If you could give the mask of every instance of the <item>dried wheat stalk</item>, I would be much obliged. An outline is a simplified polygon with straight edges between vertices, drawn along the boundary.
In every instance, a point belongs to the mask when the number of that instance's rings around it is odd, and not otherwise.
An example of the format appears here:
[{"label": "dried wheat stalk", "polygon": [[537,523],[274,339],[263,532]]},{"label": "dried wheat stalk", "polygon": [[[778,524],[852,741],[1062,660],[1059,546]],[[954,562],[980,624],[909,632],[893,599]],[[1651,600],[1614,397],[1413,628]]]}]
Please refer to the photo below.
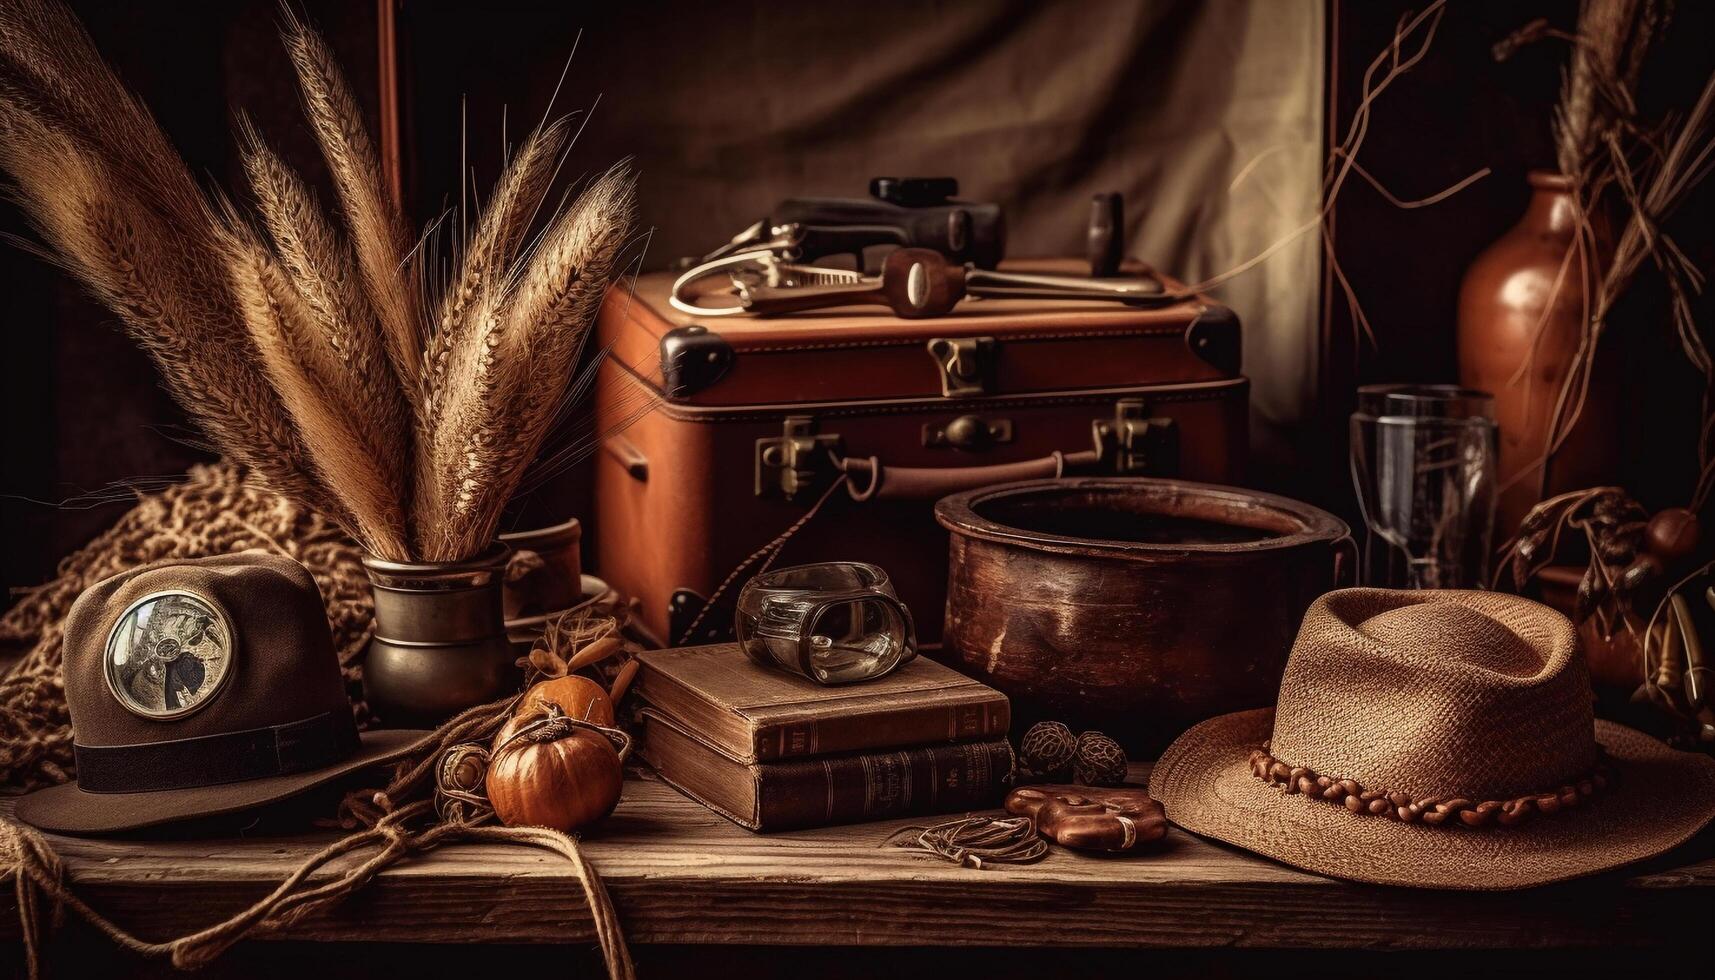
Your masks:
[{"label": "dried wheat stalk", "polygon": [[138,187],[134,200],[176,221],[189,221],[193,233],[210,226],[207,198],[146,107],[122,83],[101,58],[86,30],[71,11],[59,0],[8,0],[0,5],[0,77],[15,85],[35,104],[38,118],[53,118],[58,129],[86,143],[118,178]]},{"label": "dried wheat stalk", "polygon": [[320,144],[344,211],[359,267],[385,341],[385,348],[400,384],[408,384],[417,377],[424,333],[406,256],[410,240],[402,215],[387,193],[377,156],[358,104],[326,43],[285,6],[285,43],[299,79],[305,111]]},{"label": "dried wheat stalk", "polygon": [[1572,59],[1556,114],[1557,162],[1562,173],[1574,175],[1584,174],[1601,151],[1610,134],[1636,111],[1635,89],[1647,55],[1664,18],[1663,0],[1582,0]]},{"label": "dried wheat stalk", "polygon": [[344,365],[329,361],[318,348],[326,345],[312,311],[299,295],[285,269],[252,232],[235,221],[225,256],[243,321],[269,375],[311,453],[313,467],[350,517],[355,536],[380,557],[405,561],[409,556],[401,489],[378,464],[377,455],[388,451],[370,440],[364,418],[351,413],[328,391],[342,379],[326,376],[325,371],[343,371]]},{"label": "dried wheat stalk", "polygon": [[431,336],[421,314],[424,267],[407,253],[407,226],[385,191],[361,112],[325,43],[287,9],[284,42],[297,71],[308,117],[329,165],[341,204],[343,228],[328,219],[300,179],[246,124],[239,125],[242,155],[266,236],[203,191],[148,113],[102,62],[81,26],[59,0],[9,0],[0,6],[0,166],[11,173],[27,214],[60,261],[113,309],[158,365],[169,389],[221,448],[269,484],[333,518],[373,554],[394,559],[458,560],[490,544],[502,509],[550,430],[634,214],[632,179],[623,167],[600,178],[569,208],[551,217],[535,248],[524,248],[568,138],[564,122],[548,123],[532,136],[503,175],[443,297],[429,304],[440,321]]},{"label": "dried wheat stalk", "polygon": [[[252,128],[242,125],[243,160],[262,217],[290,289],[304,308],[303,325],[292,348],[305,376],[317,385],[318,396],[351,423],[344,427],[355,439],[353,450],[338,457],[364,469],[362,473],[326,472],[332,460],[319,460],[329,486],[375,479],[387,490],[386,508],[354,513],[354,517],[390,530],[394,545],[380,555],[400,561],[409,555],[403,546],[404,504],[410,497],[412,431],[410,403],[392,374],[375,317],[354,268],[349,248],[329,223],[301,179],[264,145]],[[272,364],[269,374],[284,394],[286,381]],[[254,313],[247,313],[247,324],[256,337]]]},{"label": "dried wheat stalk", "polygon": [[419,384],[420,426],[430,431],[438,424],[449,387],[447,369],[455,342],[469,333],[475,320],[498,302],[511,264],[520,249],[551,182],[555,164],[568,136],[564,119],[554,121],[531,135],[505,170],[478,221],[476,232],[462,249],[457,275],[448,285],[440,301],[433,334],[424,353]]},{"label": "dried wheat stalk", "polygon": [[308,453],[272,387],[264,376],[236,315],[212,241],[213,227],[168,223],[131,193],[132,185],[109,172],[87,146],[38,117],[19,112],[20,100],[0,97],[0,163],[16,180],[17,194],[34,226],[54,248],[61,263],[119,315],[128,332],[154,359],[174,396],[224,452],[253,469],[272,489],[295,496],[338,521],[346,518],[342,509],[309,474]]}]

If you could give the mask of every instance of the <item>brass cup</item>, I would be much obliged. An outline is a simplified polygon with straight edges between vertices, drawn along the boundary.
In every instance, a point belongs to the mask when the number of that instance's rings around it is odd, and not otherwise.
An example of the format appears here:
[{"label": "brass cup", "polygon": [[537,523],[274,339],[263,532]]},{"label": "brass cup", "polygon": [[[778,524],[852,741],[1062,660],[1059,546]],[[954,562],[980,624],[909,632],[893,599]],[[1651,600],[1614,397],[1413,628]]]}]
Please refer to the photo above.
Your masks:
[{"label": "brass cup", "polygon": [[385,724],[396,727],[435,724],[466,708],[500,698],[516,688],[521,678],[504,624],[502,589],[510,548],[498,542],[478,556],[458,562],[434,563],[393,562],[366,556],[361,561],[372,583],[375,629],[364,666],[365,695],[373,711]]}]

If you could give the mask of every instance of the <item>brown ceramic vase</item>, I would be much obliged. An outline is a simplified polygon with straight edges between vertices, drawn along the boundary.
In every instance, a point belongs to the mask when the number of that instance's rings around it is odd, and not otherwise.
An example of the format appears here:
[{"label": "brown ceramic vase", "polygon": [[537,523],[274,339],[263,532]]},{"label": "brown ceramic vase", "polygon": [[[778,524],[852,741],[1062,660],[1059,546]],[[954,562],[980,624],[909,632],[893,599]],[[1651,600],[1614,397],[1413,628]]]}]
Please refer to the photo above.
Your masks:
[{"label": "brown ceramic vase", "polygon": [[1499,432],[1498,474],[1501,490],[1496,519],[1496,541],[1509,539],[1533,504],[1559,493],[1612,482],[1618,451],[1617,389],[1607,350],[1600,348],[1591,387],[1577,425],[1552,460],[1540,467],[1559,393],[1579,346],[1586,313],[1586,267],[1597,275],[1607,257],[1606,223],[1594,220],[1596,263],[1567,258],[1576,241],[1580,217],[1571,177],[1536,170],[1527,177],[1533,194],[1521,219],[1475,259],[1465,275],[1460,294],[1457,341],[1461,385],[1492,393]]}]

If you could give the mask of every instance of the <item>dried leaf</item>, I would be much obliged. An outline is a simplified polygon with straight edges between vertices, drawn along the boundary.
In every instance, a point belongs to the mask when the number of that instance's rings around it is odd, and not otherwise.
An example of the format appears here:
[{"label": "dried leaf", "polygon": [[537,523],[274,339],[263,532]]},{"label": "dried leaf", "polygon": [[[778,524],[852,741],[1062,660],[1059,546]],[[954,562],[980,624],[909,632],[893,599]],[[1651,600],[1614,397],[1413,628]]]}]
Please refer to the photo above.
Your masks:
[{"label": "dried leaf", "polygon": [[563,677],[569,672],[567,662],[554,651],[543,646],[538,645],[533,647],[529,655],[530,665],[538,672],[546,677],[554,678]]}]

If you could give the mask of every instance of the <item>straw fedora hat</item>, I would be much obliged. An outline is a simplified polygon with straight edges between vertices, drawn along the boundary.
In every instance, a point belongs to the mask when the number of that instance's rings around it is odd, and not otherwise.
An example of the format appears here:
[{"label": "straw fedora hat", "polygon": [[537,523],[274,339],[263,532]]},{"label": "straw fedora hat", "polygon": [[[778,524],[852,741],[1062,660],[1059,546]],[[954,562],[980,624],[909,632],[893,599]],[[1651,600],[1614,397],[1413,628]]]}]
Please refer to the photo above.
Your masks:
[{"label": "straw fedora hat", "polygon": [[254,551],[193,560],[168,560],[120,573],[87,589],[72,606],[64,630],[63,663],[79,780],[21,796],[15,812],[20,819],[43,829],[73,833],[112,833],[194,818],[221,816],[280,801],[364,768],[395,760],[419,742],[426,733],[404,730],[357,732],[317,587],[305,568],[289,558]]},{"label": "straw fedora hat", "polygon": [[1220,716],[1193,727],[1169,746],[1152,773],[1150,790],[1172,821],[1187,829],[1320,874],[1372,883],[1450,889],[1515,889],[1578,877],[1655,856],[1687,840],[1715,816],[1715,759],[1674,750],[1642,733],[1592,717],[1590,682],[1577,633],[1565,616],[1525,598],[1485,592],[1349,589],[1326,594],[1310,606],[1286,668],[1276,707]]}]

